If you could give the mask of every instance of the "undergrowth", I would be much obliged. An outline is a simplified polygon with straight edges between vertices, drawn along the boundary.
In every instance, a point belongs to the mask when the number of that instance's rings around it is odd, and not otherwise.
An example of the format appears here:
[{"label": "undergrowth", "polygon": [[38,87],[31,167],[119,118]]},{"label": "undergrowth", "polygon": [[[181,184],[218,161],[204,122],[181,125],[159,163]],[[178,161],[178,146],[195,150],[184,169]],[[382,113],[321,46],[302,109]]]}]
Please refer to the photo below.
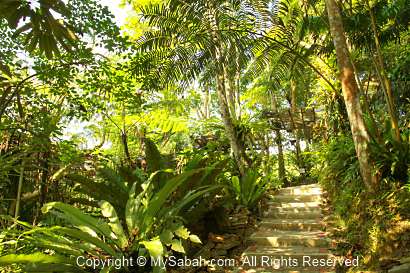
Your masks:
[{"label": "undergrowth", "polygon": [[[322,146],[322,150],[317,154],[321,163],[317,167],[318,178],[327,193],[331,205],[335,228],[334,236],[339,239],[335,250],[337,254],[349,257],[360,256],[361,266],[365,268],[379,270],[387,267],[400,257],[410,255],[410,192],[408,174],[409,159],[408,155],[409,141],[408,133],[402,136],[402,143],[397,143],[386,134],[382,136],[384,140],[383,148],[374,149],[378,145],[372,145],[373,159],[377,168],[374,174],[378,176],[380,188],[375,190],[373,194],[368,193],[360,176],[359,167],[352,139],[350,136],[339,136],[330,140],[328,144]],[[398,145],[402,145],[398,150]]]}]

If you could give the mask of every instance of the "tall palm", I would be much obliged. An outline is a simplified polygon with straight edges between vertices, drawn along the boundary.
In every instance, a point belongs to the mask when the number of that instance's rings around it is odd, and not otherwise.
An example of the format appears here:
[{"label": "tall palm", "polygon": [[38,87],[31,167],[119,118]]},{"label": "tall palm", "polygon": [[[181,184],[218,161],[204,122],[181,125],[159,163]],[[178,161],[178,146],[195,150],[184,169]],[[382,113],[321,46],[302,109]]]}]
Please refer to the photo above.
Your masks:
[{"label": "tall palm", "polygon": [[206,69],[211,69],[215,80],[219,106],[226,133],[240,173],[244,174],[247,163],[245,149],[237,136],[232,110],[229,106],[229,94],[233,93],[234,86],[230,80],[232,68],[236,63],[245,64],[251,59],[251,50],[256,40],[256,35],[263,25],[264,19],[268,14],[268,1],[261,0],[247,1],[223,0],[190,0],[186,1],[172,0],[162,4],[152,5],[142,8],[142,20],[147,22],[151,29],[145,33],[138,43],[138,48],[141,53],[134,64],[134,70],[138,76],[149,75],[144,78],[145,88],[161,87],[172,81],[188,82],[196,78]]}]

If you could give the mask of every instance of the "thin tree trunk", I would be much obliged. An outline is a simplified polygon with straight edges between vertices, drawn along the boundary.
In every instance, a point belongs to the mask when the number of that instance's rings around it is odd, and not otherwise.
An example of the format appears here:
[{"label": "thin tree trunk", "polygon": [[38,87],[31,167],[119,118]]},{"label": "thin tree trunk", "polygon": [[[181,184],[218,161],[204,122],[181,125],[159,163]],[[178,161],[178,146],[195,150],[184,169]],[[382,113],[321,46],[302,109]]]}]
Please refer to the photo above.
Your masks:
[{"label": "thin tree trunk", "polygon": [[20,172],[18,184],[18,190],[16,199],[16,203],[14,213],[14,217],[16,220],[19,216],[20,206],[21,202],[21,198],[22,186],[24,178],[24,172],[25,168],[24,163],[24,159],[23,161],[20,170]]},{"label": "thin tree trunk", "polygon": [[282,141],[282,137],[281,133],[279,129],[275,129],[276,138],[275,139],[277,145],[278,151],[278,174],[280,181],[285,182],[286,180],[286,174],[285,163],[284,158]]},{"label": "thin tree trunk", "polygon": [[204,103],[203,101],[204,105],[203,104],[204,108],[204,115],[205,119],[209,119],[209,100],[210,102],[209,98],[210,94],[209,88],[210,87],[206,86],[204,92],[205,90],[204,95]]},{"label": "thin tree trunk", "polygon": [[129,166],[132,166],[132,161],[131,156],[129,150],[128,144],[128,140],[125,123],[125,115],[126,117],[125,107],[123,106],[121,117],[122,117],[122,122],[121,137],[121,141],[123,146],[125,157],[127,161]]},{"label": "thin tree trunk", "polygon": [[41,158],[42,164],[42,168],[40,180],[40,197],[39,201],[40,205],[40,209],[43,206],[46,201],[47,197],[47,184],[49,176],[49,159],[50,155],[48,151],[47,151],[42,154],[42,160]]},{"label": "thin tree trunk", "polygon": [[239,56],[239,51],[237,47],[236,50],[236,68],[234,82],[235,80],[235,93],[236,111],[236,116],[239,121],[241,118],[241,113],[240,94],[240,86],[241,70]]},{"label": "thin tree trunk", "polygon": [[328,14],[331,35],[332,35],[336,51],[336,55],[340,73],[340,78],[342,85],[343,96],[347,111],[354,142],[355,148],[359,163],[361,175],[366,187],[370,191],[376,190],[377,185],[377,181],[372,174],[373,167],[371,163],[370,151],[369,147],[370,137],[365,124],[360,103],[357,83],[354,76],[354,70],[349,55],[341,15],[335,0],[325,0]]},{"label": "thin tree trunk", "polygon": [[[376,66],[379,76],[384,92],[386,99],[389,113],[391,120],[392,127],[395,133],[395,137],[397,141],[401,142],[401,137],[396,114],[394,101],[393,94],[390,81],[387,75],[385,68],[384,61],[382,53],[379,39],[376,24],[376,20],[373,12],[371,8],[368,0],[366,0],[367,8],[368,6],[370,16],[372,29],[374,36],[375,43],[377,64]],[[377,65],[379,68],[377,69]]]},{"label": "thin tree trunk", "polygon": [[[278,176],[280,181],[285,182],[286,182],[286,170],[283,151],[282,136],[282,135],[279,128],[278,129],[276,125],[274,125],[275,138],[275,142],[277,146],[278,152]],[[273,112],[278,113],[277,104],[276,98],[275,98],[274,94],[271,93],[271,108]]]},{"label": "thin tree trunk", "polygon": [[303,126],[302,130],[306,147],[305,150],[309,152],[310,150],[310,146],[309,148],[310,142],[310,136],[306,133],[307,129],[306,123],[305,120],[304,110],[305,109],[301,108],[301,112],[302,128]]},{"label": "thin tree trunk", "polygon": [[265,132],[267,133],[263,133],[261,139],[261,145],[263,145],[263,149],[261,149],[263,157],[261,160],[262,164],[262,168],[263,172],[264,175],[268,175],[271,169],[270,162],[270,149],[269,151],[270,145],[270,141],[269,132]]},{"label": "thin tree trunk", "polygon": [[295,137],[296,158],[298,167],[301,168],[302,166],[301,154],[300,139],[300,131],[297,127],[294,121],[293,116],[297,114],[297,87],[295,82],[292,78],[290,85],[291,85],[291,112],[289,113],[292,125],[293,133]]},{"label": "thin tree trunk", "polygon": [[241,71],[237,72],[236,81],[236,94],[237,113],[237,117],[239,121],[241,118],[241,110],[240,93],[240,72]]}]

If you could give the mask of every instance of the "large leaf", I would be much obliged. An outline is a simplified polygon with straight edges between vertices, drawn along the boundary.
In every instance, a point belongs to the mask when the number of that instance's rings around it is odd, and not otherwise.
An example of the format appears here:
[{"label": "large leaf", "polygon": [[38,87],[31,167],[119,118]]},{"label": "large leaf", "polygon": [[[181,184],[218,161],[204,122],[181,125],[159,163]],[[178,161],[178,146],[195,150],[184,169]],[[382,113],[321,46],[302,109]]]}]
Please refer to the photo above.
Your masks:
[{"label": "large leaf", "polygon": [[165,203],[171,194],[180,185],[188,178],[193,175],[199,172],[203,171],[203,169],[196,169],[198,170],[193,170],[185,172],[171,179],[163,186],[159,192],[155,194],[153,198],[151,199],[148,207],[144,214],[144,232],[149,232],[153,223],[154,218],[158,215],[159,211],[164,207]]},{"label": "large leaf", "polygon": [[181,200],[174,204],[173,204],[172,208],[166,209],[164,209],[162,214],[160,215],[169,216],[176,215],[180,214],[180,211],[183,210],[185,211],[190,208],[191,204],[196,200],[203,197],[212,192],[222,188],[224,186],[222,185],[216,185],[212,186],[204,186],[192,191],[187,193]]},{"label": "large leaf", "polygon": [[58,228],[53,227],[55,232],[59,232],[61,234],[69,236],[88,243],[97,247],[101,249],[107,253],[112,256],[116,256],[116,251],[108,244],[96,237],[94,237],[83,231],[71,228],[63,227],[56,227]]},{"label": "large leaf", "polygon": [[97,219],[86,214],[80,210],[76,208],[66,204],[59,202],[52,202],[44,205],[42,209],[42,213],[46,213],[53,209],[63,212],[58,215],[67,220],[72,224],[81,230],[88,233],[92,236],[96,237],[98,233],[99,234],[108,238],[115,239],[115,235],[111,230],[109,225],[100,219]]},{"label": "large leaf", "polygon": [[[142,201],[149,189],[151,178],[146,182],[141,185],[143,189],[136,197],[136,184],[133,185],[129,194],[129,198],[126,205],[125,216],[129,235],[136,235],[135,232],[141,228],[141,222],[143,219]],[[155,174],[151,175],[152,178]]]},{"label": "large leaf", "polygon": [[130,189],[126,184],[124,179],[114,170],[108,167],[105,167],[98,169],[97,175],[103,178],[109,186],[113,186],[124,195],[126,196],[128,193]]},{"label": "large leaf", "polygon": [[0,257],[0,265],[4,266],[7,265],[17,264],[24,263],[51,263],[60,264],[75,265],[75,261],[63,256],[57,255],[47,255],[43,253],[39,252],[35,252],[37,253],[27,254],[11,254],[5,255]]},{"label": "large leaf", "polygon": [[82,272],[86,273],[87,272],[81,269],[81,268],[77,266],[64,264],[46,263],[36,263],[32,264],[28,264],[24,266],[24,272],[52,272],[52,273],[56,272],[73,273]]},{"label": "large leaf", "polygon": [[101,210],[103,216],[108,218],[109,220],[109,225],[114,233],[118,239],[119,245],[120,248],[123,249],[127,246],[128,242],[126,234],[125,234],[122,226],[113,206],[108,202],[103,200],[100,204]]},{"label": "large leaf", "polygon": [[[2,0],[0,3],[0,18],[6,18],[10,27],[16,29],[14,36],[25,34],[25,39],[24,44],[28,46],[29,51],[39,48],[48,58],[52,58],[54,54],[58,56],[59,52],[58,43],[67,51],[70,51],[72,46],[78,39],[72,30],[72,27],[62,20],[54,17],[57,13],[57,17],[66,17],[70,15],[70,11],[64,3],[65,2],[60,0],[46,1],[38,1],[42,12],[33,11],[27,1],[19,0],[10,1]],[[24,24],[25,18],[29,18],[29,22]],[[18,26],[22,24],[19,28]]]},{"label": "large leaf", "polygon": [[[95,181],[87,177],[80,175],[74,174],[70,174],[69,178],[78,183],[79,183],[79,188],[76,188],[76,191],[83,193],[97,201],[105,200],[112,204],[116,209],[120,215],[120,217],[124,217],[123,213],[125,208],[126,201],[128,197],[128,190],[124,190],[125,185],[119,188],[120,190],[113,191],[113,188],[117,189],[118,185],[122,183],[114,180],[116,178],[109,179],[107,172],[99,170],[101,171],[97,173],[104,176],[105,183]],[[120,180],[121,178],[116,177]]]},{"label": "large leaf", "polygon": [[57,253],[70,255],[74,257],[82,256],[85,251],[80,247],[73,242],[61,236],[53,236],[45,234],[38,235],[31,237],[27,238],[32,244],[40,247],[44,249],[54,249]]}]

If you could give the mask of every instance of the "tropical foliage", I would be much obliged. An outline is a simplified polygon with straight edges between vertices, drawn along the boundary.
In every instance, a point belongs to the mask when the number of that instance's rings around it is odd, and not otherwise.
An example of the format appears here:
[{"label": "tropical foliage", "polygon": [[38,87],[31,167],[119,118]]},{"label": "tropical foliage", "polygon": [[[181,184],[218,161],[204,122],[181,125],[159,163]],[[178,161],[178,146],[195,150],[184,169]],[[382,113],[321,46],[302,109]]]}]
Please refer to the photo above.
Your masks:
[{"label": "tropical foliage", "polygon": [[379,270],[409,252],[410,216],[408,210],[410,199],[409,160],[410,60],[410,2],[406,0],[337,1],[333,0],[148,0],[144,1],[50,0],[1,0],[0,5],[0,225],[0,272],[136,272],[165,271],[170,268],[149,266],[135,268],[79,265],[76,260],[80,255],[95,259],[147,257],[160,259],[172,255],[193,257],[213,233],[233,232],[220,223],[230,222],[233,214],[243,209],[246,228],[251,226],[267,197],[280,187],[319,182],[326,191],[338,241],[336,251],[345,256],[362,255],[365,269]]}]

